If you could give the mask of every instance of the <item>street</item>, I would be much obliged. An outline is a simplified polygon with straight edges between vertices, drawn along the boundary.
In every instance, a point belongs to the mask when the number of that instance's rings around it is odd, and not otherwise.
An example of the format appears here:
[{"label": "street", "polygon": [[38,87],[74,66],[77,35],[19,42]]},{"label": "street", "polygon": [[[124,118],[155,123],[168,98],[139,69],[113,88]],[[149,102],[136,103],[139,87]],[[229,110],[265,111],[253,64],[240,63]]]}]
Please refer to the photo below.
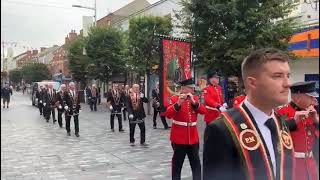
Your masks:
[{"label": "street", "polygon": [[[150,144],[147,148],[139,145],[140,135],[140,129],[136,127],[135,135],[136,145],[132,147],[129,144],[129,132],[128,121],[123,122],[125,133],[118,132],[118,123],[115,119],[115,132],[110,131],[109,113],[105,107],[104,103],[98,106],[98,112],[91,112],[87,104],[82,104],[82,111],[80,115],[80,136],[78,139],[74,134],[74,128],[73,119],[71,122],[71,136],[67,136],[65,128],[65,123],[63,120],[63,129],[59,128],[58,123],[53,124],[51,118],[48,124],[43,117],[39,115],[38,109],[31,105],[31,101],[29,95],[22,95],[22,93],[14,92],[11,101],[9,109],[1,107],[1,180],[37,179],[82,180],[103,180],[108,179],[134,180],[132,179],[143,180],[160,179],[166,180],[171,179],[171,160],[173,152],[170,143],[169,137],[170,131],[164,130],[161,122],[158,116],[158,129],[152,129],[152,117],[150,114],[146,120],[146,143]],[[192,179],[191,170],[187,156],[186,157],[182,172],[182,179],[188,180]],[[202,152],[204,125],[202,121],[198,120],[199,124],[200,146],[200,156],[202,160]]]}]

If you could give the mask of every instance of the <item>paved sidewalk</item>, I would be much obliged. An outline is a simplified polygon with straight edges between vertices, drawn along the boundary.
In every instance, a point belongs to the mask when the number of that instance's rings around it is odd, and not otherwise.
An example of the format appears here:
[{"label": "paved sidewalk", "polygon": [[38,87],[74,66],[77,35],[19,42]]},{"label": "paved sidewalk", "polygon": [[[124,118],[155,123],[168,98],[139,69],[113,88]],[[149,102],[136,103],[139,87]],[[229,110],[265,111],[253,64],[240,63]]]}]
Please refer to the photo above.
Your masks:
[{"label": "paved sidewalk", "polygon": [[[136,126],[136,146],[132,147],[129,144],[129,132],[128,121],[124,121],[124,133],[118,132],[118,128],[117,120],[115,120],[115,132],[110,132],[109,113],[103,104],[98,106],[98,112],[91,112],[88,105],[82,104],[83,110],[80,115],[80,136],[78,139],[73,132],[73,122],[71,122],[72,136],[67,136],[65,128],[59,128],[58,124],[49,123],[45,122],[44,118],[40,117],[38,109],[32,106],[29,96],[18,93],[14,93],[12,97],[12,103],[9,108],[1,109],[1,180],[18,179],[41,179],[45,180],[49,179],[88,180],[111,180],[115,179],[120,180],[150,180],[152,179],[167,180],[171,179],[171,160],[173,152],[170,144],[169,137],[170,131],[163,129],[160,119],[158,119],[158,129],[152,129],[152,118],[150,115],[146,120],[146,142],[150,145],[146,148],[139,145],[140,135],[140,130]],[[191,179],[191,171],[187,156],[182,171],[182,179],[188,180]],[[200,126],[199,131],[201,143],[204,126],[204,122],[200,121]],[[199,154],[202,160],[202,153]],[[202,150],[202,142],[200,146]]]}]

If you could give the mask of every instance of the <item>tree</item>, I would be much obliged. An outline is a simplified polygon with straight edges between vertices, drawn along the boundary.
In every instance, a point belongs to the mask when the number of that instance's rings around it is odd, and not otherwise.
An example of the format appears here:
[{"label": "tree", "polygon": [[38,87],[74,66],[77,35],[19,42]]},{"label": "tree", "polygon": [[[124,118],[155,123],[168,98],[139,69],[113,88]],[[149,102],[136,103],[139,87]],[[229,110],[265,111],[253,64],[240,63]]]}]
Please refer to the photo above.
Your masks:
[{"label": "tree", "polygon": [[13,83],[17,83],[21,82],[22,78],[22,73],[20,69],[14,69],[10,71],[9,72],[9,77],[10,81],[15,82]]},{"label": "tree", "polygon": [[40,81],[45,80],[51,79],[49,70],[47,66],[48,65],[46,65],[42,63],[29,63],[24,66],[23,66],[21,70],[23,78],[27,83],[36,82]]},{"label": "tree", "polygon": [[200,1],[194,0],[185,0],[183,3],[183,11],[177,16],[182,22],[184,30],[194,39],[193,48],[198,60],[197,65],[221,71],[225,75],[235,75],[240,76],[241,72],[240,65],[242,61],[252,50],[264,47],[274,47],[282,50],[287,51],[289,37],[293,34],[293,28],[295,24],[294,18],[287,18],[288,14],[292,11],[293,5],[287,4],[285,0],[204,0]]},{"label": "tree", "polygon": [[81,84],[85,85],[85,82],[88,76],[92,75],[93,73],[92,71],[88,71],[88,67],[91,62],[92,64],[92,59],[83,53],[84,49],[86,45],[87,41],[85,38],[81,37],[77,37],[77,39],[76,39],[66,46],[68,51],[67,56],[69,60],[69,68],[73,75],[73,78],[77,81],[83,82]]},{"label": "tree", "polygon": [[96,27],[92,28],[89,34],[88,39],[86,46],[87,55],[92,59],[92,64],[90,65],[91,71],[95,71],[96,78],[103,80],[108,77],[110,72],[115,73],[123,72],[125,68],[124,50],[123,33],[117,29],[110,27],[104,28]]},{"label": "tree", "polygon": [[171,19],[167,17],[149,16],[143,16],[139,17],[135,17],[129,20],[129,36],[128,38],[129,50],[131,58],[131,64],[135,67],[142,73],[146,73],[146,72],[150,71],[151,67],[159,64],[159,46],[158,42],[155,38],[154,33],[162,34],[165,35],[169,35],[172,29]]}]

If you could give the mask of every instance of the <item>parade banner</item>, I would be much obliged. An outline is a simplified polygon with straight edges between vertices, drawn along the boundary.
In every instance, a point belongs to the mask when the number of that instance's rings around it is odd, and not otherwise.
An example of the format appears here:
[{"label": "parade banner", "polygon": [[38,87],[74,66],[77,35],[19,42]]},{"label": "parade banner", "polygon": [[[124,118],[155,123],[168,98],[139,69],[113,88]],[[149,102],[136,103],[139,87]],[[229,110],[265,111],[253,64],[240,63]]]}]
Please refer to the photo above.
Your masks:
[{"label": "parade banner", "polygon": [[191,43],[180,40],[172,39],[161,39],[161,50],[162,56],[161,54],[160,71],[160,76],[159,74],[160,80],[160,96],[161,94],[160,102],[163,107],[168,107],[169,103],[169,98],[174,95],[178,94],[179,89],[178,84],[180,81],[191,78]]}]

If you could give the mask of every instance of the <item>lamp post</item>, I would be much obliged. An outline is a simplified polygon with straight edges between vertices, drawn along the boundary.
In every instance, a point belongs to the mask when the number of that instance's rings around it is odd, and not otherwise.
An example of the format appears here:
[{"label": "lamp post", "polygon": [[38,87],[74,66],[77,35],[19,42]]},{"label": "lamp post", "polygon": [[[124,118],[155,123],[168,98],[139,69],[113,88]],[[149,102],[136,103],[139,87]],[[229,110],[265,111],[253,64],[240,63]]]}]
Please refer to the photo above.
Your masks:
[{"label": "lamp post", "polygon": [[97,11],[96,4],[96,0],[94,0],[94,7],[90,7],[78,5],[72,5],[72,7],[80,8],[94,10],[94,16],[95,22],[94,20],[94,25],[97,26],[96,22],[97,24]]}]

